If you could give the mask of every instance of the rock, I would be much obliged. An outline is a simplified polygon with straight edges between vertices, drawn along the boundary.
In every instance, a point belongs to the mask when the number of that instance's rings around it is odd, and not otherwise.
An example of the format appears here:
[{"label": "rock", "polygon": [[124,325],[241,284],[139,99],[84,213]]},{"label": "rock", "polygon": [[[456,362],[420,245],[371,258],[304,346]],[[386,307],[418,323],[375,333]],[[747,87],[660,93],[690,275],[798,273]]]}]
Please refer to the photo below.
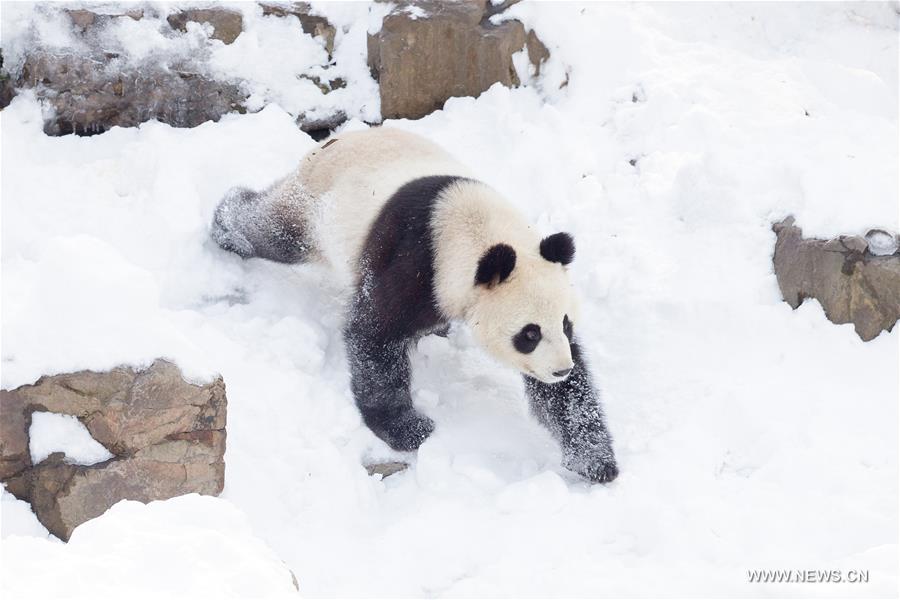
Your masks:
[{"label": "rock", "polygon": [[[402,3],[384,18],[380,32],[368,38],[369,65],[379,82],[382,118],[420,118],[441,107],[448,98],[456,96],[478,96],[496,82],[512,87],[520,84],[511,56],[526,46],[527,36],[523,23],[513,20],[494,25],[486,17],[484,0],[462,0],[450,3],[437,0],[426,0],[413,3]],[[535,36],[530,46],[535,54],[531,57],[539,63],[546,49]]]},{"label": "rock", "polygon": [[[147,369],[138,371],[124,367],[101,373],[85,371],[42,378],[36,383],[0,393],[3,416],[0,446],[0,478],[15,496],[31,503],[37,518],[55,535],[66,541],[78,525],[101,514],[118,501],[124,499],[148,502],[194,492],[211,495],[220,493],[224,484],[224,466],[226,401],[224,384],[221,378],[202,386],[184,381],[177,366],[165,360],[157,360]],[[75,415],[87,428],[93,437],[116,456],[112,460],[89,466],[66,464],[59,452],[37,465],[31,465],[28,447],[28,432],[31,416],[36,410]]]},{"label": "rock", "polygon": [[31,463],[29,449],[28,430],[30,426],[30,415],[26,415],[18,398],[3,390],[0,390],[0,434],[0,481],[4,481],[30,467]]},{"label": "rock", "polygon": [[264,16],[276,16],[281,17],[294,16],[299,20],[303,31],[308,34],[321,39],[330,58],[332,56],[336,30],[325,17],[310,14],[311,6],[305,2],[292,2],[283,4],[271,4],[261,3],[262,12]]},{"label": "rock", "polygon": [[[307,133],[317,141],[325,138],[336,128],[347,120],[347,116],[344,110],[333,108],[319,108],[303,111],[296,119],[297,126],[303,131]],[[339,77],[329,80],[325,77],[321,77],[317,75],[303,74],[299,78],[308,80],[317,86],[324,95],[338,89],[346,87],[346,81]]]},{"label": "rock", "polygon": [[772,226],[777,235],[773,260],[776,275],[784,300],[796,309],[807,297],[816,298],[822,306],[828,319],[836,324],[853,323],[857,333],[865,342],[874,339],[882,331],[890,331],[900,316],[900,255],[877,256],[868,251],[866,239],[855,236],[842,236],[835,240],[803,239],[801,229],[794,225],[793,216]]},{"label": "rock", "polygon": [[8,106],[16,94],[10,75],[3,65],[3,58],[2,49],[0,49],[0,110]]},{"label": "rock", "polygon": [[314,138],[318,135],[326,136],[332,131],[348,119],[343,111],[338,110],[334,112],[307,111],[303,113],[297,118],[296,122],[299,128],[303,131],[310,134]]},{"label": "rock", "polygon": [[496,4],[495,4],[489,0],[484,3],[484,14],[483,18],[488,18],[496,14],[501,13],[513,5],[518,3],[522,0],[504,0]]},{"label": "rock", "polygon": [[93,12],[82,9],[67,9],[65,11],[70,18],[74,26],[83,33],[85,31],[96,23],[99,15]]},{"label": "rock", "polygon": [[172,28],[181,31],[187,31],[187,22],[208,23],[214,28],[211,38],[220,40],[227,45],[232,43],[242,33],[243,21],[241,13],[233,10],[222,8],[211,8],[201,9],[186,9],[170,15],[166,19]]},{"label": "rock", "polygon": [[403,471],[407,469],[409,465],[407,463],[403,462],[392,461],[392,462],[379,463],[366,465],[366,470],[369,475],[381,475],[382,479],[386,478],[392,475]]},{"label": "rock", "polygon": [[222,115],[236,110],[241,112],[246,95],[234,84],[213,80],[176,65],[110,68],[111,61],[105,56],[84,56],[35,51],[27,55],[17,87],[34,88],[37,97],[52,108],[54,115],[45,122],[44,131],[49,135],[63,135],[71,133],[86,135],[101,133],[115,126],[128,127],[153,119],[178,127],[192,127],[207,121],[217,121]]},{"label": "rock", "polygon": [[318,87],[323,94],[327,94],[337,89],[346,88],[346,81],[340,77],[336,77],[330,80],[322,76],[311,74],[301,74],[297,78],[308,80]]},{"label": "rock", "polygon": [[529,30],[526,39],[526,46],[529,59],[532,64],[535,68],[535,75],[540,75],[542,65],[550,56],[549,50],[537,36],[534,30]]},{"label": "rock", "polygon": [[135,8],[122,13],[114,14],[101,14],[83,9],[64,9],[64,12],[68,15],[77,31],[82,34],[86,33],[92,28],[100,25],[104,25],[113,19],[124,17],[130,18],[134,20],[139,20],[143,18],[145,12],[140,8]]}]

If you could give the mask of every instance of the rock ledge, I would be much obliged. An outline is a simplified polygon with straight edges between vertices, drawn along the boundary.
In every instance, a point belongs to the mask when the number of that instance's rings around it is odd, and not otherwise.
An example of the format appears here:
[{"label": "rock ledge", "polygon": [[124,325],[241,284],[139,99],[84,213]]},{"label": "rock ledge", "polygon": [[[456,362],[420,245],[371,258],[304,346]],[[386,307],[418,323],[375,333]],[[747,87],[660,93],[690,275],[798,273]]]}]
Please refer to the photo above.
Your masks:
[{"label": "rock ledge", "polygon": [[[14,496],[31,503],[38,520],[57,537],[67,540],[76,526],[102,514],[115,503],[124,499],[146,502],[165,499],[193,492],[215,496],[223,490],[226,411],[225,385],[221,378],[203,386],[186,382],[177,366],[160,358],[144,371],[123,367],[101,373],[85,371],[42,378],[34,384],[0,392],[0,407],[3,417],[0,421],[0,479]],[[28,436],[32,413],[45,411],[76,416],[94,437],[116,457],[96,465],[84,466],[65,463],[62,453],[55,453],[37,465],[31,465]]]}]

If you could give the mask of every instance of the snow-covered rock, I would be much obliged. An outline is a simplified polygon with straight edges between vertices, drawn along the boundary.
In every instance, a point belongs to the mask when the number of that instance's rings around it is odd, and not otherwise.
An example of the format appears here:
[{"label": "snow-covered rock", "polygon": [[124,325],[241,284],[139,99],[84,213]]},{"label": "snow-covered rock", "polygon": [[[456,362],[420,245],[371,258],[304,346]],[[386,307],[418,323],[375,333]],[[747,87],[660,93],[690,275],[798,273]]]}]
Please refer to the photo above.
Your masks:
[{"label": "snow-covered rock", "polygon": [[460,96],[478,96],[497,82],[509,87],[520,85],[520,80],[513,61],[513,55],[525,49],[536,69],[550,54],[533,32],[526,35],[526,29],[520,21],[512,19],[495,22],[487,19],[494,13],[487,9],[484,0],[463,0],[456,2],[445,2],[438,0],[401,2],[386,15],[378,32],[368,37],[368,60],[379,81],[382,117],[387,118],[420,118],[442,107],[449,98]]},{"label": "snow-covered rock", "polygon": [[172,28],[184,32],[188,32],[188,23],[208,24],[213,30],[209,37],[222,41],[225,45],[233,43],[242,32],[243,28],[243,20],[241,12],[220,7],[212,8],[190,8],[178,11],[168,15],[167,21]]},{"label": "snow-covered rock", "polygon": [[[338,8],[301,2],[245,4],[232,6],[150,5],[136,8],[120,7],[63,8],[49,4],[4,18],[4,40],[8,56],[2,97],[11,96],[12,87],[33,90],[42,101],[48,135],[98,134],[117,126],[128,127],[153,119],[178,127],[193,127],[231,112],[255,111],[275,101],[294,114],[302,131],[325,133],[352,117],[378,123],[383,117],[418,118],[441,107],[452,96],[477,96],[498,81],[506,86],[520,85],[513,54],[528,55],[535,74],[550,54],[531,29],[527,32],[520,21],[500,18],[505,5],[486,9],[483,0],[429,3]],[[380,103],[371,101],[370,91],[375,88],[368,66],[378,80]]]},{"label": "snow-covered rock", "polygon": [[3,471],[0,478],[16,497],[30,502],[39,520],[57,537],[66,540],[77,526],[97,516],[121,499],[148,501],[168,498],[191,492],[218,494],[224,486],[225,415],[226,402],[222,378],[201,386],[186,382],[176,365],[160,359],[146,369],[119,368],[103,373],[85,371],[42,378],[35,384],[0,392],[3,439],[0,443]]}]

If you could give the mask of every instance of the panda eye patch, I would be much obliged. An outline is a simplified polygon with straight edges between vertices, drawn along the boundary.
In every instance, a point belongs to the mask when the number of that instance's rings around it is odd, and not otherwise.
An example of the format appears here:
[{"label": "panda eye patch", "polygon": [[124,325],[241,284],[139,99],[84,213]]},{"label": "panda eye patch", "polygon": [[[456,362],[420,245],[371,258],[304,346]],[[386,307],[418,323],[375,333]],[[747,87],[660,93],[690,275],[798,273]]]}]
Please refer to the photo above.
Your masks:
[{"label": "panda eye patch", "polygon": [[541,331],[539,326],[535,324],[528,324],[519,331],[513,338],[513,344],[517,351],[526,354],[532,352],[536,348],[542,337]]},{"label": "panda eye patch", "polygon": [[573,324],[569,319],[567,315],[564,315],[563,324],[563,330],[570,343],[572,342],[573,330]]}]

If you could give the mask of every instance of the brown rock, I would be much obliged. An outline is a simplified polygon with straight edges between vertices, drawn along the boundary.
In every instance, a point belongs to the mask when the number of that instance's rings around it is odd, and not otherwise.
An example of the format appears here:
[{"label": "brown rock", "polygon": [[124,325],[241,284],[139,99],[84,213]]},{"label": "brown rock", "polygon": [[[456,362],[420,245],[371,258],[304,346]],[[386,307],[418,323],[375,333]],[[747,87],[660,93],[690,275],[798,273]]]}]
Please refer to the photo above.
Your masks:
[{"label": "brown rock", "polygon": [[550,56],[549,50],[537,36],[534,30],[529,30],[526,37],[526,46],[529,59],[532,64],[535,68],[535,74],[540,75],[542,65]]},{"label": "brown rock", "polygon": [[[147,502],[189,493],[218,494],[224,486],[225,418],[226,408],[225,388],[221,378],[207,385],[196,385],[184,381],[178,368],[167,360],[157,360],[148,369],[137,371],[124,366],[105,373],[81,372],[41,378],[36,384],[2,392],[2,477],[8,490],[19,498],[30,502],[39,520],[55,535],[66,540],[78,525],[101,514],[118,501],[124,499]],[[58,452],[36,466],[31,466],[28,448],[28,427],[34,411],[48,411],[76,416],[85,424],[93,436],[117,457],[105,462],[89,466],[69,465]]]},{"label": "brown rock", "polygon": [[80,9],[73,10],[65,10],[75,27],[83,32],[96,23],[99,15],[91,11]]},{"label": "brown rock", "polygon": [[[462,0],[450,3],[435,0],[401,4],[384,18],[380,32],[368,39],[369,64],[379,82],[382,118],[419,118],[441,107],[448,98],[456,96],[478,96],[497,81],[508,87],[520,84],[513,65],[512,55],[526,46],[526,31],[521,21],[507,21],[495,26],[485,18],[485,4],[483,0]],[[532,41],[534,60],[541,62],[539,41]]]},{"label": "brown rock", "polygon": [[272,16],[285,17],[292,16],[297,18],[300,22],[302,29],[305,33],[322,39],[329,57],[333,54],[336,29],[324,17],[310,14],[311,6],[305,2],[292,2],[283,4],[265,3],[260,4],[264,16]]},{"label": "brown rock", "polygon": [[64,11],[70,18],[76,30],[83,34],[92,28],[100,25],[104,25],[113,19],[124,17],[128,17],[134,20],[139,20],[143,18],[145,12],[140,8],[136,8],[117,14],[100,14],[84,9],[64,9]]},{"label": "brown rock", "polygon": [[54,116],[45,122],[44,131],[49,135],[64,135],[70,133],[85,135],[103,132],[115,126],[129,127],[153,119],[178,127],[192,127],[209,120],[216,121],[223,115],[236,110],[241,111],[246,95],[234,84],[209,79],[177,65],[163,66],[126,67],[120,70],[110,68],[111,60],[105,56],[82,56],[36,51],[27,55],[17,87],[34,88],[37,97],[53,109]]},{"label": "brown rock", "polygon": [[29,449],[28,430],[30,426],[30,414],[26,415],[24,408],[24,400],[21,396],[5,390],[0,390],[0,445],[0,482],[7,479],[31,466]]},{"label": "brown rock", "polygon": [[236,11],[222,8],[210,8],[206,9],[188,9],[169,15],[166,19],[172,28],[182,31],[187,31],[187,22],[208,23],[215,29],[211,37],[222,41],[226,44],[231,44],[242,32],[243,22],[241,13]]},{"label": "brown rock", "polygon": [[890,331],[900,316],[900,255],[875,256],[868,252],[865,239],[857,236],[842,236],[835,240],[803,239],[801,229],[794,225],[793,216],[772,226],[777,238],[773,260],[776,275],[783,298],[795,309],[807,298],[816,298],[823,307],[827,318],[834,323],[853,323],[857,333],[865,342],[874,339],[882,331]]}]

